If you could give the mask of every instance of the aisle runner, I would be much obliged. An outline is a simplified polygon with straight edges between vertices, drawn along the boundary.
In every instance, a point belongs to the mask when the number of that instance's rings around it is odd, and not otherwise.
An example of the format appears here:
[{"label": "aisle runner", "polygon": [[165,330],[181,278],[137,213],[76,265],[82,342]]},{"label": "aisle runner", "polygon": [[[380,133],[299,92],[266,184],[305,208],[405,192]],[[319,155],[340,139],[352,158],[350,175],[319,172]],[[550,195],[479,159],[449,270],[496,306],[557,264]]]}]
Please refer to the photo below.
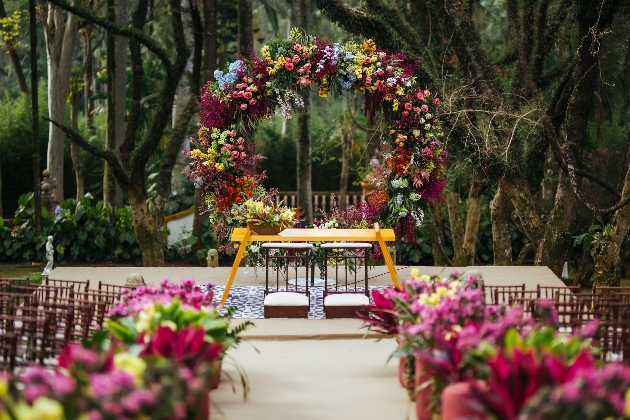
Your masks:
[{"label": "aisle runner", "polygon": [[[233,286],[230,290],[225,306],[235,306],[239,308],[233,318],[244,319],[257,319],[264,318],[263,308],[264,292],[264,287],[259,286],[255,287],[241,286]],[[323,289],[320,287],[310,287],[310,306],[308,316],[309,319],[325,319],[323,304]],[[224,290],[224,286],[215,286],[213,289],[215,302],[219,303]],[[385,287],[378,286],[377,289],[382,291]],[[373,304],[370,292],[370,304]],[[375,287],[369,287],[370,291]]]}]

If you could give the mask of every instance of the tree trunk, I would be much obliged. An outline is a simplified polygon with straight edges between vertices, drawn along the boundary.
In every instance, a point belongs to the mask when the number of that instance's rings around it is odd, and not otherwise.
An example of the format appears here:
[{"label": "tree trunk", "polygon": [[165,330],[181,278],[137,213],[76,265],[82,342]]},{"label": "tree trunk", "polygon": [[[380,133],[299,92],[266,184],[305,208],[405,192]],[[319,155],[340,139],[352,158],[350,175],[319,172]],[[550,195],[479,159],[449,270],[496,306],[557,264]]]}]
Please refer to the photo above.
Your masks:
[{"label": "tree trunk", "polygon": [[252,0],[238,0],[238,38],[237,42],[238,48],[238,54],[245,58],[249,57],[249,49],[253,47],[253,11]]},{"label": "tree trunk", "polygon": [[[298,204],[304,213],[304,217],[309,224],[313,221],[312,190],[312,148],[310,128],[310,112],[312,104],[310,93],[307,89],[301,92],[304,103],[304,109],[298,118],[297,160],[297,198]],[[310,12],[309,3],[305,0],[300,0],[298,4],[298,13],[297,20],[298,26],[307,31],[309,30],[310,18]]]},{"label": "tree trunk", "polygon": [[465,261],[464,257],[463,244],[465,231],[460,208],[460,198],[457,192],[453,191],[450,191],[446,193],[447,206],[449,218],[454,255],[453,258],[453,265],[458,267],[465,265],[464,261]]},{"label": "tree trunk", "polygon": [[[65,18],[63,10],[53,5],[49,5],[47,23],[45,32],[47,52],[48,80],[48,98],[49,118],[64,125],[66,113],[66,102],[69,92],[69,84],[74,53],[78,38],[77,17],[69,12]],[[47,157],[47,166],[56,182],[51,192],[58,201],[63,201],[64,193],[63,185],[64,149],[64,142],[65,136],[62,130],[51,123],[49,129],[49,137]]]},{"label": "tree trunk", "polygon": [[465,231],[462,244],[462,265],[469,266],[475,265],[476,247],[478,237],[479,225],[481,214],[481,209],[480,196],[484,186],[476,173],[473,177],[467,201],[467,209]]},{"label": "tree trunk", "polygon": [[496,195],[490,203],[491,216],[493,240],[494,265],[505,266],[512,265],[512,253],[511,240],[509,226],[509,222],[513,206],[505,191],[499,188]]},{"label": "tree trunk", "polygon": [[444,209],[444,203],[440,202],[430,202],[429,206],[431,217],[431,225],[429,229],[429,233],[431,241],[434,260],[434,266],[443,267],[451,265],[445,250],[444,227],[446,216]]},{"label": "tree trunk", "polygon": [[[117,81],[116,74],[117,70],[116,61],[116,35],[110,32],[106,32],[106,61],[107,83],[107,114],[105,150],[114,150],[116,146],[116,115],[117,117],[116,107],[118,103],[116,100],[116,85]],[[106,160],[104,163],[103,182],[103,200],[105,206],[115,206],[115,180],[109,164]],[[107,17],[109,21],[116,22],[116,0],[107,0]]]},{"label": "tree trunk", "polygon": [[93,115],[94,105],[91,99],[93,95],[93,59],[91,45],[91,35],[92,29],[90,26],[86,26],[81,35],[83,58],[83,63],[84,71],[83,75],[84,91],[84,112],[86,124],[86,131],[91,135],[94,131]]},{"label": "tree trunk", "polygon": [[[116,104],[115,109],[115,147],[117,147],[122,143],[125,132],[125,105],[126,89],[127,57],[128,43],[126,38],[121,36],[115,36],[115,64],[116,68],[115,75],[115,100]],[[116,9],[116,20],[118,24],[127,26],[129,22],[129,0],[117,0]],[[115,184],[114,207],[117,209],[123,207],[123,198],[122,189],[116,181]]]},{"label": "tree trunk", "polygon": [[[74,172],[75,170],[76,190],[76,198],[77,202],[83,197],[85,193],[83,169],[79,146],[73,142],[70,143],[71,156]],[[71,107],[70,109],[71,125],[74,130],[78,132],[77,98],[79,89],[77,86],[71,96]]]},{"label": "tree trunk", "polygon": [[338,203],[340,210],[346,210],[347,206],[346,204],[348,193],[348,182],[352,157],[353,141],[351,129],[347,131],[343,125],[341,129],[342,151],[342,167],[340,177],[340,190]]},{"label": "tree trunk", "polygon": [[156,229],[153,222],[150,218],[147,203],[147,198],[144,186],[144,179],[140,180],[135,180],[130,189],[126,192],[130,201],[132,213],[134,232],[139,245],[142,251],[142,262],[144,267],[155,267],[162,266],[164,261],[163,248],[164,241],[163,234],[163,229]]},{"label": "tree trunk", "polygon": [[[217,41],[216,18],[216,0],[204,0],[203,3],[203,58],[202,87],[208,82],[214,80],[213,73],[217,65]],[[205,247],[201,240],[203,224],[203,217],[202,213],[205,206],[199,189],[195,189],[195,200],[194,204],[195,208],[191,235],[199,239],[192,247],[193,256]]]},{"label": "tree trunk", "polygon": [[543,265],[549,267],[559,278],[561,275],[568,245],[563,235],[569,230],[571,222],[573,218],[573,211],[576,201],[576,197],[572,189],[568,175],[562,170],[559,175],[558,184],[554,202],[554,206],[547,221],[541,241],[538,245],[535,260],[535,265]]},{"label": "tree trunk", "polygon": [[514,206],[524,231],[531,243],[537,246],[540,241],[540,235],[543,227],[539,216],[533,204],[526,179],[519,178],[509,181],[504,178],[499,183],[499,187],[504,190],[512,202]]},{"label": "tree trunk", "polygon": [[[627,251],[628,236],[630,235],[630,205],[626,205],[615,212],[611,222],[612,226],[612,233],[609,237],[601,233],[591,253],[593,257],[595,267],[594,278],[594,284],[597,286],[619,286],[624,262]],[[621,201],[630,196],[630,170],[627,169],[623,187]]]},{"label": "tree trunk", "polygon": [[33,162],[32,166],[33,176],[34,200],[34,209],[35,215],[34,234],[39,237],[42,227],[41,179],[40,166],[39,129],[38,87],[37,56],[37,51],[36,0],[29,0],[30,39],[31,92],[32,142],[32,148]]},{"label": "tree trunk", "polygon": [[[17,52],[13,47],[9,47],[8,53],[10,61],[15,73],[19,88],[22,93],[28,93],[28,89],[22,67]],[[4,5],[4,0],[0,0],[0,19],[8,18],[6,12]],[[0,217],[1,215],[1,208],[0,210]]]}]

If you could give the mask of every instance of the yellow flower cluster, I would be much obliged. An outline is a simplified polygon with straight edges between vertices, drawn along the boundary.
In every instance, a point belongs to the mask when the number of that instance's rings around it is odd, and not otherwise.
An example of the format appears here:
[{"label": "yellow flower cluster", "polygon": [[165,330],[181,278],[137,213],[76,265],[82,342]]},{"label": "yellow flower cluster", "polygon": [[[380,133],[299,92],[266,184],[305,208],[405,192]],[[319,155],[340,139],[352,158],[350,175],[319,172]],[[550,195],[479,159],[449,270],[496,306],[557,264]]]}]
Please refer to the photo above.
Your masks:
[{"label": "yellow flower cluster", "polygon": [[145,370],[147,366],[146,362],[142,359],[127,352],[122,352],[115,355],[113,361],[115,367],[129,374],[135,378],[137,384],[142,384]]},{"label": "yellow flower cluster", "polygon": [[1,28],[0,31],[5,49],[10,50],[14,48],[17,43],[19,37],[20,23],[22,13],[27,14],[29,13],[26,9],[24,12],[14,11],[12,15],[5,18],[0,19],[0,24]]},{"label": "yellow flower cluster", "polygon": [[322,79],[320,85],[318,93],[320,97],[328,97],[329,93],[329,75],[325,75]]}]

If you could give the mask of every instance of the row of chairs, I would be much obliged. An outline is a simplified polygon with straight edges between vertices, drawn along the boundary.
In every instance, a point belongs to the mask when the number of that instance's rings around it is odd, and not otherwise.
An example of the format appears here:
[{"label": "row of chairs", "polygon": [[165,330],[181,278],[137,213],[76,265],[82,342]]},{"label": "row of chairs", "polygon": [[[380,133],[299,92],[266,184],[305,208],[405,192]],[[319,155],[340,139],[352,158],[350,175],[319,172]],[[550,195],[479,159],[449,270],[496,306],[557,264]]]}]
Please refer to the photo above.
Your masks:
[{"label": "row of chairs", "polygon": [[83,340],[102,328],[111,307],[120,296],[124,287],[99,282],[99,289],[89,289],[89,281],[83,282],[48,279],[44,284],[34,284],[22,279],[0,279],[0,370],[14,371],[19,367],[36,364],[44,365],[53,362],[57,354],[66,344]]},{"label": "row of chairs", "polygon": [[537,320],[548,315],[550,309],[554,307],[557,317],[557,323],[561,331],[572,332],[580,330],[586,325],[598,318],[599,322],[593,344],[599,348],[602,359],[610,361],[621,361],[625,363],[630,363],[630,287],[595,287],[592,293],[580,293],[579,288],[569,287],[540,287],[535,291],[527,291],[519,286],[491,286],[490,296],[486,286],[486,295],[496,304],[507,304],[511,306],[519,306],[523,308],[525,316],[530,316]]}]

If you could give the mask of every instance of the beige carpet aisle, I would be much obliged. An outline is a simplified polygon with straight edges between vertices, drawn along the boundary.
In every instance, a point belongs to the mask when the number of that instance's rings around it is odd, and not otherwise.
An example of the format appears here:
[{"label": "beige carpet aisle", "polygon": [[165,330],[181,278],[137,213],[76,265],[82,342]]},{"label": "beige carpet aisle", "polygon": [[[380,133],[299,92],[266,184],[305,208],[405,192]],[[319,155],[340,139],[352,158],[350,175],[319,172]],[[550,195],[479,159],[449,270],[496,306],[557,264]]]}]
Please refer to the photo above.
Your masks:
[{"label": "beige carpet aisle", "polygon": [[[249,399],[243,402],[242,389],[238,384],[236,394],[232,392],[229,382],[224,375],[220,388],[211,392],[212,419],[247,420],[343,420],[361,419],[366,420],[404,420],[409,412],[409,419],[414,420],[415,416],[409,406],[406,391],[397,384],[397,358],[385,363],[396,347],[394,340],[354,339],[324,340],[265,341],[256,340],[241,343],[239,348],[230,351],[230,355],[241,364],[248,374],[251,388]],[[230,361],[225,360],[223,367],[234,378],[238,377]],[[260,353],[255,352],[254,345]]]}]

